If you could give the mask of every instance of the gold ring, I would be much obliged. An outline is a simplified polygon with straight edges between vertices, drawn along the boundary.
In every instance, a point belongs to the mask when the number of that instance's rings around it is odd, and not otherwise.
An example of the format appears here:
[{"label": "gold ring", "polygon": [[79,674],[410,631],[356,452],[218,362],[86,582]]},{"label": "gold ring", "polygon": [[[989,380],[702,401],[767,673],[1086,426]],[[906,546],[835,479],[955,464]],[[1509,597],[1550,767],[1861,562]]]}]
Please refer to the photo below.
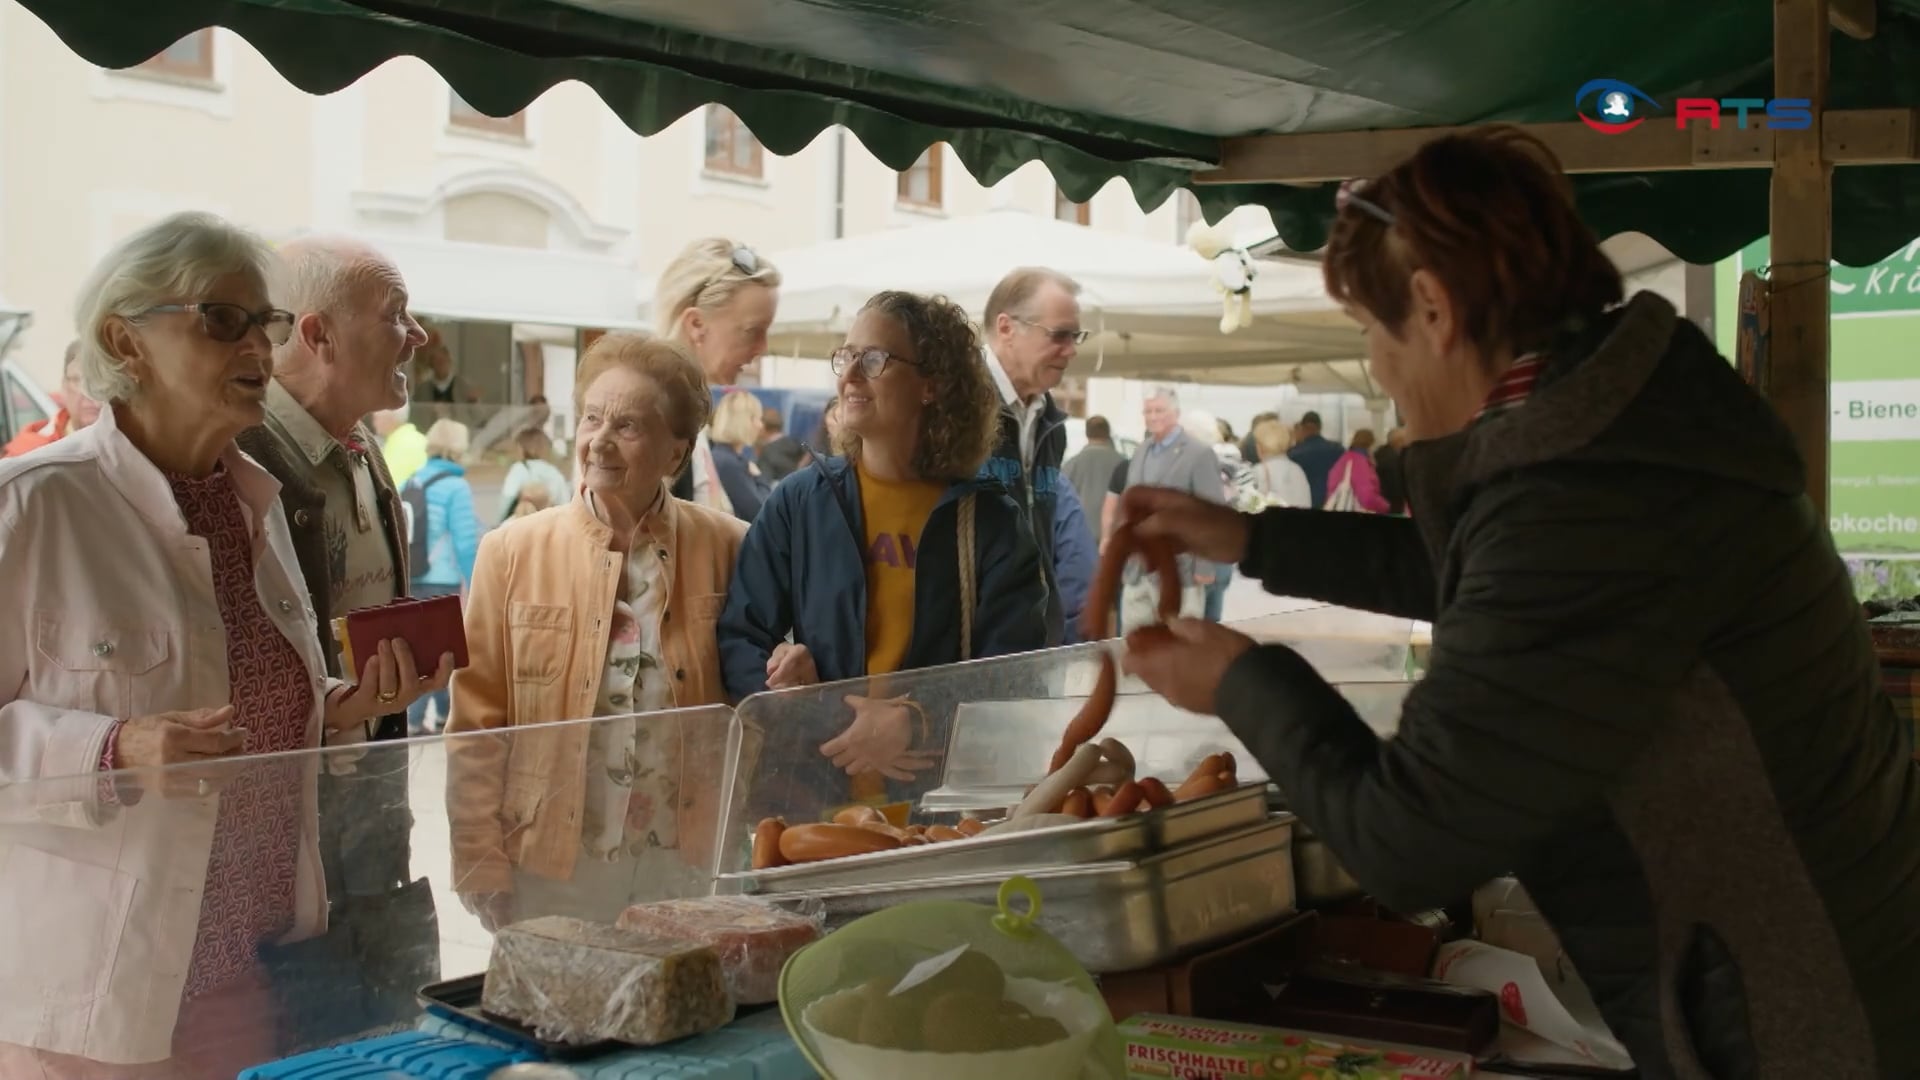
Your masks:
[{"label": "gold ring", "polygon": [[376,700],[381,703],[391,703],[397,700],[400,692],[396,689],[389,691],[380,691],[376,692]]}]

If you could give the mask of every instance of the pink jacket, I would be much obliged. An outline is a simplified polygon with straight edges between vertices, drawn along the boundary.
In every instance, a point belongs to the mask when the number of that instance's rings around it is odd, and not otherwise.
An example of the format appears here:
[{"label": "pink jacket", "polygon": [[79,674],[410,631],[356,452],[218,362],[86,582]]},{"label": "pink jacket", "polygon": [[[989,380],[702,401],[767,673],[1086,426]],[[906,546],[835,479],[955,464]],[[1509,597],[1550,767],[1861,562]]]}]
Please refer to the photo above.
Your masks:
[{"label": "pink jacket", "polygon": [[1350,450],[1338,458],[1329,472],[1326,487],[1330,497],[1351,470],[1353,493],[1361,508],[1371,513],[1387,513],[1392,506],[1381,492],[1377,470],[1370,455],[1362,451]]},{"label": "pink jacket", "polygon": [[[122,1065],[167,1058],[196,933],[219,796],[167,799],[152,791],[128,807],[101,803],[98,779],[104,741],[115,719],[224,704],[229,700],[227,650],[206,541],[190,535],[164,476],[118,429],[110,408],[95,425],[26,456],[0,462],[0,746],[0,1041]],[[330,687],[274,478],[232,447],[223,458],[249,511],[255,539],[256,583],[267,612],[304,659],[314,689],[309,743],[319,745],[324,696]],[[293,940],[323,931],[327,906],[317,845],[316,760],[308,766]]]}]

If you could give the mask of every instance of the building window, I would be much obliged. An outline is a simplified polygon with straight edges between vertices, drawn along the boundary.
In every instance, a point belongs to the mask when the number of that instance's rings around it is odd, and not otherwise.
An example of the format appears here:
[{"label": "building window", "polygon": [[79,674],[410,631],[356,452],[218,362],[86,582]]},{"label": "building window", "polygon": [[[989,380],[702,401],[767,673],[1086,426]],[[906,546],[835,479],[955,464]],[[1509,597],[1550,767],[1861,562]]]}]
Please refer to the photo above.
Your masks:
[{"label": "building window", "polygon": [[1176,242],[1185,244],[1190,227],[1196,222],[1204,220],[1197,198],[1190,190],[1180,189],[1175,195],[1176,215]]},{"label": "building window", "polygon": [[525,109],[503,118],[488,116],[463,100],[458,93],[449,89],[450,102],[449,123],[454,127],[470,131],[485,132],[519,138],[526,138],[526,114]]},{"label": "building window", "polygon": [[1057,220],[1078,224],[1084,226],[1090,225],[1090,204],[1085,202],[1076,203],[1069,200],[1064,192],[1057,187],[1054,212]]},{"label": "building window", "polygon": [[919,208],[940,209],[943,205],[942,162],[944,144],[935,144],[927,149],[909,169],[898,174],[897,198],[900,203]]},{"label": "building window", "polygon": [[705,170],[729,176],[759,179],[764,177],[764,162],[763,147],[741,119],[724,106],[708,105],[705,118]]},{"label": "building window", "polygon": [[138,65],[135,71],[187,79],[210,81],[214,78],[214,45],[212,28],[205,28],[194,32],[180,39],[160,53]]}]

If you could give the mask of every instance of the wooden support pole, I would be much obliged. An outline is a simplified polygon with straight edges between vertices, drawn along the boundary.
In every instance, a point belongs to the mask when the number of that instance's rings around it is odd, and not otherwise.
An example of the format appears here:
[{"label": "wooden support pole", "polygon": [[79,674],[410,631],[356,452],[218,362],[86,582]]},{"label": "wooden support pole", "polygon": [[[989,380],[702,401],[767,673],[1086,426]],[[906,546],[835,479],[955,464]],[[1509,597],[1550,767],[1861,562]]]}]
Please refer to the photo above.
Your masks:
[{"label": "wooden support pole", "polygon": [[1811,99],[1815,123],[1806,131],[1775,131],[1770,210],[1771,318],[1769,396],[1795,439],[1805,463],[1807,490],[1824,522],[1828,512],[1830,413],[1830,288],[1832,166],[1824,155],[1823,124],[1829,72],[1829,0],[1774,0],[1775,96]]}]

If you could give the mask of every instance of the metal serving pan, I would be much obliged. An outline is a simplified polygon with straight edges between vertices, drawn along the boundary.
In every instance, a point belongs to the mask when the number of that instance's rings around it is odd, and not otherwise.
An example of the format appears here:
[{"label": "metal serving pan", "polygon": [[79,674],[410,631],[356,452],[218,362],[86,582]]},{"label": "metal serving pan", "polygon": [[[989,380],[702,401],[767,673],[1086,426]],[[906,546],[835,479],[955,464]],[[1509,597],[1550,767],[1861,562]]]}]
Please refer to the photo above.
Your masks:
[{"label": "metal serving pan", "polygon": [[[1036,883],[1042,899],[1037,923],[1065,946],[1094,974],[1148,968],[1271,921],[1295,909],[1290,816],[1259,823],[1137,860],[1019,871]],[[777,902],[819,902],[831,930],[861,916],[902,903],[926,900],[958,900],[992,905],[1008,871],[907,881],[832,887],[777,898]]]},{"label": "metal serving pan", "polygon": [[975,873],[1013,871],[1134,860],[1203,838],[1262,822],[1267,814],[1265,781],[1244,783],[1235,789],[1154,810],[1115,818],[1098,818],[1059,827],[958,840],[757,871],[738,871],[718,875],[726,890],[776,895],[838,886],[867,885]]}]

